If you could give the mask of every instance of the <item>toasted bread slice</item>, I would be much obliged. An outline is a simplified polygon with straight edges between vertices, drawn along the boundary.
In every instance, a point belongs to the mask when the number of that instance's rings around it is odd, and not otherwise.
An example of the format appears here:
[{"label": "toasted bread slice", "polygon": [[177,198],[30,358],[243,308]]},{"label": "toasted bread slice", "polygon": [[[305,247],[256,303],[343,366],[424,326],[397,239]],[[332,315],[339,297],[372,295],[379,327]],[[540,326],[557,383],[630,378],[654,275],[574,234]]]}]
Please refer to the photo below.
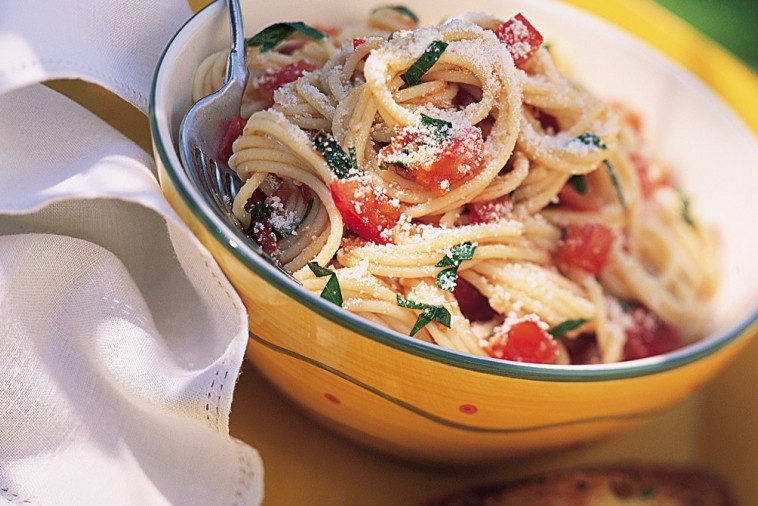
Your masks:
[{"label": "toasted bread slice", "polygon": [[459,492],[428,502],[425,506],[589,506],[730,506],[735,504],[725,483],[717,475],[702,469],[665,466],[630,465],[626,466],[558,471],[509,483],[484,486]]}]

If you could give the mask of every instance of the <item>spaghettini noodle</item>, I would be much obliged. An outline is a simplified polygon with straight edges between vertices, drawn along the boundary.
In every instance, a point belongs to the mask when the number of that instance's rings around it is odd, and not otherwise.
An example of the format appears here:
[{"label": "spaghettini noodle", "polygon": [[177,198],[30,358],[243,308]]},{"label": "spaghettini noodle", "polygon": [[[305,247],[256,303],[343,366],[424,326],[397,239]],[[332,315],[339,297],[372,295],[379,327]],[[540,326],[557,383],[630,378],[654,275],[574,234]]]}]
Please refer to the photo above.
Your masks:
[{"label": "spaghettini noodle", "polygon": [[[233,205],[241,226],[309,290],[324,294],[337,283],[343,308],[390,329],[463,352],[506,359],[552,363],[612,362],[666,352],[700,336],[717,283],[714,235],[693,217],[686,196],[676,187],[670,169],[645,148],[639,118],[632,112],[599,99],[558,68],[539,34],[520,14],[506,22],[484,14],[466,14],[436,26],[418,28],[412,12],[398,7],[374,10],[365,24],[314,34],[309,27],[284,25],[286,36],[272,48],[251,44],[247,53],[251,74],[242,114],[248,120],[234,144],[230,164],[245,183]],[[211,55],[197,70],[193,91],[196,100],[224,83],[226,53]]]}]

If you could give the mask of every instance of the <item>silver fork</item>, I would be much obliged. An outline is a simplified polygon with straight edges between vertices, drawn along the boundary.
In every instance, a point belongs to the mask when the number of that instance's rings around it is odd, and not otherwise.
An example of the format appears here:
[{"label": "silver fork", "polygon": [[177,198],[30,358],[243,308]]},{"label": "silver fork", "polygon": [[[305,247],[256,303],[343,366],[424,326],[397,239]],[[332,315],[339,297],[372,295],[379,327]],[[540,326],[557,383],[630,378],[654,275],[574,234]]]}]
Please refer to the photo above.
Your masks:
[{"label": "silver fork", "polygon": [[[198,101],[192,106],[183,119],[179,133],[180,157],[185,170],[190,178],[206,197],[234,227],[241,229],[241,225],[232,212],[232,203],[242,184],[236,173],[224,162],[218,158],[221,142],[232,119],[239,115],[243,94],[249,75],[247,66],[245,41],[239,0],[228,0],[232,43],[227,66],[226,83],[220,90]],[[294,279],[275,259],[263,251],[251,238],[248,243],[255,251],[289,277]]]}]

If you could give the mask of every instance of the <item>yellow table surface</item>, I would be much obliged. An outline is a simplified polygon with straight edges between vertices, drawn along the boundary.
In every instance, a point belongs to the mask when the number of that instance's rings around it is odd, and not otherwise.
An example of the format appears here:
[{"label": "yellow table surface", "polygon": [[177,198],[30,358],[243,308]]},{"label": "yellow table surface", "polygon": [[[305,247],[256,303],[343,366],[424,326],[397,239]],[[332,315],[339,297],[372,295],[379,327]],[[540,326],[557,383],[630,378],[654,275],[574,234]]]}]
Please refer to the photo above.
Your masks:
[{"label": "yellow table surface", "polygon": [[[259,449],[265,464],[266,505],[411,505],[431,496],[482,482],[503,481],[551,469],[633,461],[649,461],[708,466],[726,478],[743,505],[758,504],[758,433],[758,397],[754,392],[758,377],[758,339],[754,339],[743,354],[734,361],[726,371],[693,398],[672,408],[658,419],[639,429],[580,448],[494,465],[458,468],[429,467],[390,459],[368,451],[342,439],[308,419],[247,364],[244,368],[235,391],[231,423],[232,434]],[[573,4],[599,14],[656,46],[690,69],[707,83],[733,107],[752,130],[758,134],[758,77],[728,53],[704,38],[691,27],[647,0],[569,0]],[[125,133],[149,151],[149,130],[146,118],[119,99],[85,82],[51,82],[52,87],[72,97]],[[206,1],[194,0],[189,3],[195,8],[205,5]]]}]

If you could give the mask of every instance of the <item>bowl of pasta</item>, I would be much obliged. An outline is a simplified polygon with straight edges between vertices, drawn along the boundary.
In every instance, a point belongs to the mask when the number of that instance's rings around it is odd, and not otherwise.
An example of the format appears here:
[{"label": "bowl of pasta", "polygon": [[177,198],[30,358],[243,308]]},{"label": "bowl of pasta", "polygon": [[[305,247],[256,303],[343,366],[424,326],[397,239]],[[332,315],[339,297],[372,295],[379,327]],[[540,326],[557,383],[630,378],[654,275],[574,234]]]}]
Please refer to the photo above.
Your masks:
[{"label": "bowl of pasta", "polygon": [[[758,213],[758,149],[754,138],[717,97],[696,79],[642,43],[598,19],[559,2],[473,0],[462,13],[454,0],[419,1],[406,5],[319,0],[298,6],[295,20],[289,3],[242,2],[250,75],[239,119],[232,122],[218,151],[244,183],[232,202],[232,221],[189,179],[176,153],[179,122],[192,103],[223,85],[229,40],[225,2],[214,2],[191,18],[169,43],[155,74],[150,115],[159,179],[169,202],[217,260],[249,310],[248,361],[310,416],[349,438],[388,454],[437,462],[480,462],[570,446],[629,429],[652,419],[705,384],[744,347],[758,319],[758,264],[752,259],[758,240],[745,221]],[[286,275],[254,251],[262,250],[291,275]]]}]

